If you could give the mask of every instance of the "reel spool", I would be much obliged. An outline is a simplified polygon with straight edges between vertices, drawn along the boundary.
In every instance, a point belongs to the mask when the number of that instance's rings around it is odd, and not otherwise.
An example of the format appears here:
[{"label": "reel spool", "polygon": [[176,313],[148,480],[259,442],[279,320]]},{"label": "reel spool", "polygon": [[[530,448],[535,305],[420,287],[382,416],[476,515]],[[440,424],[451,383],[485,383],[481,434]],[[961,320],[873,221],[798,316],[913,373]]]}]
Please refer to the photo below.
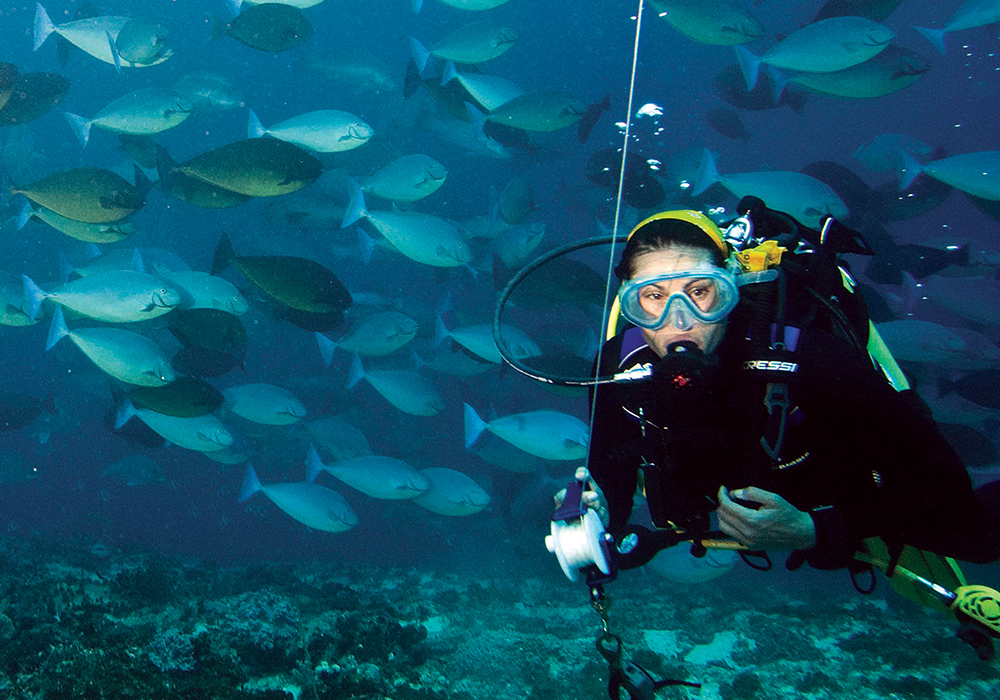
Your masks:
[{"label": "reel spool", "polygon": [[575,582],[581,573],[594,566],[606,576],[613,576],[608,549],[610,536],[605,532],[602,522],[596,511],[586,508],[582,503],[583,482],[576,481],[569,484],[563,505],[552,515],[551,534],[545,537],[545,541],[548,551],[555,554],[564,573],[571,582]]}]

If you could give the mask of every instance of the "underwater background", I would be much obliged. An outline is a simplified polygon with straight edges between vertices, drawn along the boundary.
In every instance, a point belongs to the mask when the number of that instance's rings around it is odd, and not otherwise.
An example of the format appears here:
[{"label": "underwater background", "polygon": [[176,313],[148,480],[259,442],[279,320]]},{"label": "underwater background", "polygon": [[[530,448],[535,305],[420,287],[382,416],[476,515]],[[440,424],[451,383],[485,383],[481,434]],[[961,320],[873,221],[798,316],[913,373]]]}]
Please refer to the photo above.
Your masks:
[{"label": "underwater background", "polygon": [[[369,382],[348,388],[354,358],[338,349],[327,367],[313,332],[292,324],[232,266],[223,273],[251,302],[241,319],[249,338],[239,366],[207,380],[219,389],[263,382],[290,390],[306,409],[305,419],[289,425],[260,424],[219,409],[249,459],[227,465],[180,446],[145,447],[113,427],[116,407],[107,377],[67,341],[45,352],[51,311],[34,326],[0,326],[0,389],[12,415],[29,396],[37,416],[0,437],[0,697],[21,698],[377,698],[606,698],[607,668],[592,644],[600,628],[582,583],[569,583],[544,545],[553,495],[583,460],[517,456],[517,468],[502,465],[512,448],[487,433],[477,452],[466,448],[466,403],[486,419],[548,408],[587,421],[586,395],[557,395],[509,369],[478,359],[471,370],[447,353],[468,354],[439,330],[490,322],[503,272],[492,262],[498,199],[512,181],[528,189],[519,226],[545,225],[540,251],[603,233],[614,224],[615,190],[593,176],[595,155],[621,148],[636,27],[634,4],[601,0],[575,4],[514,0],[477,12],[427,0],[417,14],[406,0],[328,0],[302,10],[314,31],[301,45],[277,52],[258,50],[227,35],[210,41],[214,15],[229,23],[234,13],[223,1],[92,2],[92,14],[154,17],[166,27],[174,54],[161,64],[118,71],[76,48],[61,63],[53,37],[33,52],[34,3],[0,5],[0,59],[21,71],[62,74],[69,87],[54,108],[23,124],[0,126],[3,196],[0,269],[51,290],[61,283],[60,255],[79,266],[92,254],[85,245],[36,220],[17,228],[23,198],[7,192],[73,167],[101,167],[133,180],[134,164],[114,133],[95,127],[83,148],[61,111],[92,117],[113,100],[139,88],[166,87],[199,70],[224,77],[232,102],[201,110],[154,138],[177,163],[247,137],[248,107],[268,126],[312,110],[343,110],[370,124],[375,136],[350,154],[320,154],[327,175],[295,194],[254,198],[228,209],[198,208],[153,188],[132,218],[136,233],[101,251],[150,251],[146,267],[164,250],[206,273],[224,231],[238,255],[298,256],[320,263],[335,274],[356,300],[344,323],[324,333],[336,340],[370,307],[394,309],[417,321],[410,345],[370,363],[381,371],[417,370],[411,351],[446,365],[419,369],[440,396],[440,412],[424,417],[402,412]],[[927,147],[922,160],[995,149],[1000,108],[1000,28],[995,24],[948,33],[943,55],[914,26],[943,27],[961,3],[905,0],[882,22],[927,63],[908,87],[878,97],[850,99],[800,90],[794,106],[778,99],[766,109],[742,109],[725,99],[717,76],[737,64],[732,47],[694,42],[646,5],[636,67],[630,148],[644,165],[641,185],[621,210],[621,234],[648,213],[673,206],[701,206],[725,220],[738,199],[717,188],[698,201],[688,193],[697,174],[684,155],[710,150],[721,174],[801,170],[822,160],[840,164],[902,204],[884,217],[849,207],[848,225],[875,217],[896,245],[966,246],[976,265],[923,280],[866,278],[864,260],[851,261],[881,322],[911,319],[978,334],[953,356],[920,345],[926,334],[902,332],[898,347],[940,421],[961,427],[949,432],[978,484],[1000,477],[996,399],[954,406],[947,387],[973,371],[1000,375],[999,211],[947,186],[929,189],[923,174],[909,193],[897,190],[897,173],[855,155],[875,138],[900,133]],[[636,661],[656,675],[704,683],[702,689],[666,688],[662,697],[994,698],[1000,686],[996,660],[985,662],[953,635],[954,621],[896,597],[884,578],[872,596],[858,595],[844,572],[784,571],[776,557],[775,571],[759,573],[740,563],[719,578],[689,584],[656,571],[626,572],[610,585],[612,626]],[[364,434],[373,454],[400,459],[416,469],[447,468],[469,476],[490,498],[467,515],[443,515],[406,501],[373,498],[323,473],[317,482],[343,495],[358,519],[346,532],[322,532],[299,523],[262,494],[239,502],[249,463],[264,485],[301,482],[319,418],[339,416]],[[583,144],[575,127],[483,137],[432,97],[439,75],[404,97],[412,36],[426,45],[483,18],[517,29],[513,47],[475,69],[532,90],[554,90],[584,106],[609,104]],[[348,202],[342,174],[364,181],[397,155],[427,154],[448,170],[440,190],[404,208],[451,220],[468,237],[472,260],[450,268],[421,264],[379,244],[366,254],[355,226],[340,228]],[[761,1],[745,6],[767,30],[748,46],[756,55],[813,20],[824,4]],[[56,26],[75,18],[81,4],[54,0],[45,7]],[[963,567],[973,583],[1000,584],[1000,566]],[[180,344],[154,319],[141,332],[174,352]],[[571,337],[569,353],[586,366],[594,342]],[[956,303],[947,287],[959,277],[966,292]],[[391,211],[391,204],[369,197],[369,209]],[[535,329],[563,333],[556,318]],[[126,461],[142,455],[142,473]],[[713,3],[689,3],[707,14]],[[603,277],[602,260],[587,261]]]}]

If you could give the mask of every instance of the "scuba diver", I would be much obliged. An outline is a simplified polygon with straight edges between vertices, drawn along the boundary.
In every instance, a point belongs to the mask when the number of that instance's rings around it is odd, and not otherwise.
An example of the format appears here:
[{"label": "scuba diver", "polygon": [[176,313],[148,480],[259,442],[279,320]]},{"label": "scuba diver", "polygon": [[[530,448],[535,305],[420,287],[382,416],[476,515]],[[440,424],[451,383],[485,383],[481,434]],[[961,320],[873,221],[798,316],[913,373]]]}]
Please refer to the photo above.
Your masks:
[{"label": "scuba diver", "polygon": [[[683,531],[696,543],[710,535],[713,513],[720,531],[749,550],[791,550],[786,566],[792,570],[806,563],[819,569],[858,568],[855,556],[868,538],[879,537],[896,558],[906,545],[968,562],[987,563],[1000,559],[1000,488],[994,483],[975,491],[963,464],[942,436],[915,391],[894,388],[865,352],[867,319],[860,296],[845,288],[835,256],[816,245],[807,256],[794,254],[804,241],[785,241],[788,249],[771,244],[764,253],[776,263],[748,272],[711,219],[696,211],[669,211],[645,219],[630,234],[615,273],[623,281],[617,297],[618,312],[630,325],[603,345],[598,373],[603,376],[644,368],[653,372],[650,381],[596,385],[592,391],[593,421],[583,503],[596,509],[618,545],[614,555],[618,569],[644,565],[665,544],[657,533]],[[636,490],[643,491],[656,531],[629,525]]]},{"label": "scuba diver", "polygon": [[[592,605],[603,621],[596,648],[609,662],[609,696],[616,700],[623,688],[632,700],[648,700],[665,684],[697,685],[656,679],[623,656],[620,637],[610,632],[604,586],[621,569],[639,568],[668,546],[690,546],[691,556],[704,556],[709,548],[736,549],[753,568],[771,568],[768,551],[790,551],[786,568],[847,569],[858,592],[872,592],[878,568],[901,595],[921,604],[951,613],[960,624],[956,634],[986,660],[994,655],[993,639],[1000,636],[1000,592],[968,583],[954,559],[986,564],[1000,559],[1000,480],[975,489],[962,462],[940,433],[927,408],[913,391],[870,323],[864,301],[837,255],[844,252],[873,254],[859,235],[826,216],[820,232],[811,230],[754,197],[744,197],[725,233],[702,212],[687,210],[662,212],[644,220],[630,233],[615,272],[621,283],[591,386],[592,425],[587,463],[566,490],[558,492],[548,545],[571,581],[586,573]],[[630,522],[636,493],[644,495],[653,529]]]},{"label": "scuba diver", "polygon": [[[975,489],[968,473],[879,337],[853,279],[838,256],[842,253],[874,254],[860,235],[826,216],[817,232],[748,195],[724,232],[701,211],[666,211],[643,220],[629,235],[614,274],[622,280],[590,380],[543,374],[504,354],[508,363],[533,379],[564,386],[591,385],[592,422],[587,464],[557,497],[547,545],[571,582],[585,574],[592,606],[602,619],[596,647],[609,664],[609,698],[618,700],[623,689],[631,700],[651,700],[663,685],[698,686],[685,680],[658,680],[624,655],[621,638],[609,630],[609,600],[602,589],[622,569],[639,568],[667,547],[689,547],[691,556],[704,557],[709,548],[736,550],[753,568],[770,569],[769,551],[790,551],[786,568],[847,569],[858,592],[871,593],[880,570],[899,594],[917,603],[951,614],[959,624],[956,634],[985,661],[994,655],[993,639],[1000,638],[1000,591],[968,582],[954,558],[981,564],[1000,560],[1000,480]],[[565,252],[622,239],[590,239],[558,248],[532,264],[534,269]],[[643,494],[653,529],[632,521],[635,495]],[[516,277],[499,300],[493,331],[501,347],[500,317]]]}]

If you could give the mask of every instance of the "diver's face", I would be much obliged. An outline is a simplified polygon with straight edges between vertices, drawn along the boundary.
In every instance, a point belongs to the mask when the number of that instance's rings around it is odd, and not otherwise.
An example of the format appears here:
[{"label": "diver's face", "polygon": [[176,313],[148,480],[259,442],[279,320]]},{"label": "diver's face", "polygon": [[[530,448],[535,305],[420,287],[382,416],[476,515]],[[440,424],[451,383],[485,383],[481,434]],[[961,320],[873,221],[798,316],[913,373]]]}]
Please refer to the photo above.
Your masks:
[{"label": "diver's face", "polygon": [[[679,330],[675,324],[668,323],[661,328],[653,330],[640,329],[649,347],[660,357],[665,356],[670,345],[676,342],[685,341],[693,342],[703,353],[708,354],[716,349],[724,334],[726,325],[725,320],[710,324],[695,320],[688,330]],[[711,263],[711,254],[707,250],[686,246],[678,246],[645,253],[637,257],[633,265],[634,279],[652,277],[688,270]],[[659,292],[667,299],[673,292],[689,293],[692,280],[682,278],[660,282]]]}]

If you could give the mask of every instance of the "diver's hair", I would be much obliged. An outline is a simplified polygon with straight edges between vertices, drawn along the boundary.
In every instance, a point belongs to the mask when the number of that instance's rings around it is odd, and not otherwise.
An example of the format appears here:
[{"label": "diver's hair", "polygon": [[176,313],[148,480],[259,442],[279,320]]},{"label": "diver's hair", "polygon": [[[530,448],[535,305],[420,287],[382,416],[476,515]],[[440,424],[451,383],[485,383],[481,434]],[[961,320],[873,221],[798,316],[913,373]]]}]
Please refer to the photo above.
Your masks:
[{"label": "diver's hair", "polygon": [[718,267],[725,267],[725,259],[717,244],[709,237],[707,233],[695,224],[679,219],[659,219],[650,222],[634,233],[629,239],[623,251],[621,260],[615,268],[615,274],[620,279],[629,279],[633,278],[636,259],[646,253],[678,247],[689,247],[709,251],[712,264]]}]

